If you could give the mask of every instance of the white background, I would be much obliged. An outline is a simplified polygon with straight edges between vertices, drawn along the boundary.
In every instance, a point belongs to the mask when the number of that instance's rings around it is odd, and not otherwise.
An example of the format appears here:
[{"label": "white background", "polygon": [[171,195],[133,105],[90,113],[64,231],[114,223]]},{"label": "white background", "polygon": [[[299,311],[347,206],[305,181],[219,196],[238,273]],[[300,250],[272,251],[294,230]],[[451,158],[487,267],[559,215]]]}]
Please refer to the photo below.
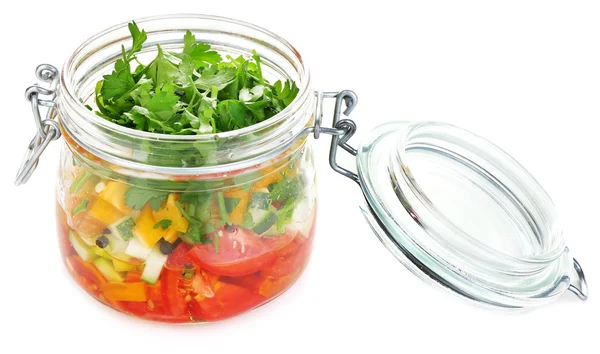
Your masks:
[{"label": "white background", "polygon": [[[195,353],[394,352],[411,353],[442,352],[600,353],[598,335],[600,311],[599,202],[600,34],[600,7],[594,1],[372,1],[358,3],[323,1],[313,4],[302,1],[120,1],[61,2],[18,1],[3,5],[0,15],[0,104],[2,116],[2,255],[0,259],[0,353],[55,351],[89,353]],[[51,144],[29,184],[18,189],[11,184],[23,151],[35,131],[29,106],[22,96],[25,88],[34,83],[35,65],[45,62],[60,66],[75,48],[88,37],[109,26],[138,17],[177,12],[211,13],[249,21],[274,31],[294,44],[310,65],[317,86],[327,90],[354,89],[361,98],[353,116],[362,134],[388,120],[443,120],[462,126],[494,141],[523,163],[549,192],[561,214],[568,245],[587,273],[591,296],[585,304],[569,293],[551,305],[524,313],[508,313],[478,309],[420,281],[396,261],[377,240],[362,217],[356,204],[360,195],[356,185],[331,171],[327,164],[328,138],[317,142],[320,193],[319,222],[316,245],[310,266],[296,286],[272,303],[239,318],[215,324],[191,326],[173,326],[143,322],[106,309],[78,288],[62,266],[55,236],[53,190],[59,143]]]}]

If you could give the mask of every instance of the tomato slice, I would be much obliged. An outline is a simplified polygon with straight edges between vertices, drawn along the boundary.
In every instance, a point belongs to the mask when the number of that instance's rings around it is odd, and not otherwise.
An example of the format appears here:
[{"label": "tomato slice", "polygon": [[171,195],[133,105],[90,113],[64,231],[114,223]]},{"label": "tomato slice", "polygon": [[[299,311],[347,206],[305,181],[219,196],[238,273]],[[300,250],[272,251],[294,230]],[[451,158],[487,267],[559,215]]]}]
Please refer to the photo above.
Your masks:
[{"label": "tomato slice", "polygon": [[258,291],[263,297],[270,298],[276,296],[280,294],[293,284],[297,277],[295,273],[276,279],[266,279],[260,286]]},{"label": "tomato slice", "polygon": [[278,253],[283,249],[290,246],[295,240],[298,231],[287,230],[284,234],[276,236],[270,237],[266,237],[263,239],[267,246],[271,249]]},{"label": "tomato slice", "polygon": [[235,285],[223,282],[220,282],[215,285],[215,290],[214,297],[210,298],[205,298],[200,301],[193,299],[189,304],[188,308],[192,316],[199,319],[209,321],[213,321],[226,319],[247,311],[257,306],[266,299],[257,293],[248,289]]},{"label": "tomato slice", "polygon": [[312,244],[312,239],[304,240],[303,238],[297,237],[295,240],[283,248],[279,250],[276,260],[270,265],[261,270],[260,275],[269,278],[277,279],[292,274],[306,265],[310,252]]},{"label": "tomato slice", "polygon": [[137,317],[142,318],[147,320],[170,323],[185,323],[192,322],[188,313],[178,316],[167,314],[160,308],[153,308],[149,307],[146,303],[140,302],[124,302],[125,311]]},{"label": "tomato slice", "polygon": [[191,248],[191,246],[184,242],[181,242],[173,251],[169,256],[166,263],[165,267],[170,270],[177,271],[182,271],[187,268],[188,269],[194,269],[195,265],[187,255],[187,254]]},{"label": "tomato slice", "polygon": [[262,277],[255,273],[256,274],[251,274],[246,276],[238,277],[223,277],[220,279],[224,282],[242,287],[258,293],[260,290],[260,288],[265,279],[266,278]]},{"label": "tomato slice", "polygon": [[179,281],[181,277],[181,272],[164,269],[161,276],[161,289],[162,301],[166,311],[166,313],[176,317],[185,314],[186,306],[185,291],[179,288]]},{"label": "tomato slice", "polygon": [[249,230],[237,228],[232,232],[228,232],[225,228],[218,230],[212,237],[218,236],[218,252],[215,252],[215,246],[211,244],[199,245],[201,244],[194,245],[187,254],[190,259],[200,267],[209,271],[217,275],[228,276],[243,276],[257,272],[274,261],[276,257],[276,253],[265,243],[261,237]]}]

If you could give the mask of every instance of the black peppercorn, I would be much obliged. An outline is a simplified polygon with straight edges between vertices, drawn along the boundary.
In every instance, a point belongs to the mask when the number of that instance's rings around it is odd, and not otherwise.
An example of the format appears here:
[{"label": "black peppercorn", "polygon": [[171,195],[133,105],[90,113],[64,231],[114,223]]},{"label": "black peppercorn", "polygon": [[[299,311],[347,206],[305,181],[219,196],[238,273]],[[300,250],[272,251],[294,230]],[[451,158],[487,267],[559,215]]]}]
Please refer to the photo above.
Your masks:
[{"label": "black peppercorn", "polygon": [[106,236],[102,235],[103,236],[98,237],[95,242],[98,247],[102,249],[106,248],[109,244],[109,240]]}]

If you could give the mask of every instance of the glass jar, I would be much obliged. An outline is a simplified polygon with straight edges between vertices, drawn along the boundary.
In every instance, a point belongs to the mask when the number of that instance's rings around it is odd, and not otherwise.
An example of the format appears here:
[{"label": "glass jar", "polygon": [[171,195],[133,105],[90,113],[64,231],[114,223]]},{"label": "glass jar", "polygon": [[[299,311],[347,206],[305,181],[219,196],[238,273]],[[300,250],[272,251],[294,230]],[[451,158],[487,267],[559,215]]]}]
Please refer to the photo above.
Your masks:
[{"label": "glass jar", "polygon": [[[110,72],[124,45],[127,51],[131,39],[125,24],[108,29],[85,42],[67,61],[59,79],[58,70],[45,64],[37,68],[37,77],[51,85],[49,89],[33,86],[25,92],[32,105],[37,129],[15,183],[25,183],[33,171],[42,152],[51,141],[64,136],[57,188],[58,233],[64,261],[76,282],[99,301],[122,312],[150,320],[181,323],[220,320],[248,311],[279,295],[296,281],[308,263],[314,238],[316,214],[315,171],[308,136],[332,135],[329,159],[332,169],[357,183],[364,195],[362,211],[375,233],[392,254],[415,274],[481,306],[516,309],[542,305],[569,290],[585,301],[588,287],[581,267],[566,246],[551,199],[527,171],[503,151],[485,139],[454,126],[435,122],[391,122],[374,129],[356,150],[348,142],[357,128],[353,121],[345,118],[358,102],[353,91],[316,92],[311,89],[309,72],[298,52],[281,37],[255,26],[230,19],[196,15],[180,15],[137,20],[149,37],[138,58],[154,57],[157,42],[170,51],[179,49],[186,30],[224,54],[249,56],[255,49],[262,59],[264,76],[270,79],[291,79],[299,86],[299,94],[285,110],[258,124],[231,132],[194,136],[172,136],[139,131],[115,125],[90,112],[97,81]],[[339,147],[356,157],[356,173],[337,164],[336,155]],[[325,98],[335,99],[332,128],[321,126]],[[40,119],[39,106],[54,106],[45,120]]]},{"label": "glass jar", "polygon": [[93,37],[76,50],[63,68],[57,99],[57,117],[64,140],[57,184],[57,213],[60,244],[65,263],[71,275],[83,289],[103,303],[122,312],[151,320],[182,323],[219,320],[240,314],[273,299],[293,284],[303,272],[310,256],[314,235],[316,200],[312,151],[306,137],[293,141],[294,136],[314,121],[315,95],[311,89],[309,73],[297,51],[280,37],[256,27],[228,19],[190,15],[147,19],[138,22],[149,37],[139,59],[155,55],[155,44],[160,42],[165,49],[176,50],[182,46],[186,30],[192,31],[199,40],[208,43],[223,54],[251,56],[254,49],[261,55],[265,77],[293,79],[300,89],[296,100],[275,117],[244,129],[209,135],[164,135],[138,131],[111,123],[92,113],[84,105],[94,105],[94,89],[97,82],[112,70],[114,62],[121,54],[121,46],[130,46],[127,24],[116,26]]}]

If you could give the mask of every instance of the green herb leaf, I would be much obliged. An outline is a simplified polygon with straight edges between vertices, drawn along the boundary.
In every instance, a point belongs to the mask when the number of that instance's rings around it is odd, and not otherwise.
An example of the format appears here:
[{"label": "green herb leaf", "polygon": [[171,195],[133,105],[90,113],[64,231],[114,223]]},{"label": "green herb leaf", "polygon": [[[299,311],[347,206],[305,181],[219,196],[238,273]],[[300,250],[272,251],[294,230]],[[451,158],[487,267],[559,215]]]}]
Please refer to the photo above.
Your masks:
[{"label": "green herb leaf", "polygon": [[228,131],[242,128],[251,125],[252,117],[251,113],[242,102],[235,100],[228,100],[218,103],[218,110],[220,117],[217,123],[217,127],[221,130]]},{"label": "green herb leaf", "polygon": [[[112,123],[143,131],[162,134],[190,135],[219,133],[247,127],[270,118],[280,112],[295,99],[299,90],[293,81],[279,81],[271,85],[263,75],[263,61],[255,50],[250,57],[239,56],[234,58],[228,56],[226,61],[207,43],[197,42],[192,32],[185,32],[183,50],[179,53],[170,53],[157,44],[157,56],[145,66],[135,55],[141,51],[148,36],[134,21],[128,25],[132,40],[132,45],[128,52],[122,45],[122,57],[115,61],[114,70],[97,83],[95,89],[96,114]],[[154,154],[151,147],[148,151],[148,163],[172,167],[197,166],[215,162],[217,143],[204,142],[174,145],[171,155]]]},{"label": "green herb leaf", "polygon": [[203,223],[209,220],[211,216],[210,213],[210,208],[213,201],[213,197],[214,195],[208,192],[186,192],[181,195],[180,201],[186,204],[186,208],[193,207],[193,217],[197,223]]},{"label": "green herb leaf", "polygon": [[150,98],[150,99],[143,107],[156,115],[161,121],[165,121],[171,117],[177,110],[176,106],[179,101],[179,96],[175,95],[172,87],[163,87],[158,89],[154,96]]},{"label": "green herb leaf", "polygon": [[196,69],[200,67],[206,66],[208,64],[215,64],[221,62],[222,58],[216,51],[212,51],[210,45],[201,42],[197,43],[194,35],[188,30],[184,36],[184,46],[182,54],[188,55],[192,59],[195,64]]},{"label": "green herb leaf", "polygon": [[125,192],[125,204],[130,207],[136,210],[142,209],[145,204],[148,203],[154,211],[158,210],[166,199],[169,193],[168,192],[158,191],[137,187],[133,187]]},{"label": "green herb leaf", "polygon": [[83,199],[72,211],[72,216],[74,216],[78,214],[87,210],[88,203],[89,203],[87,199]]},{"label": "green herb leaf", "polygon": [[139,52],[142,48],[143,44],[147,39],[146,31],[142,30],[141,32],[138,26],[133,20],[132,22],[128,24],[128,28],[132,36],[133,42],[132,47],[128,55],[128,58],[131,59],[135,53]]},{"label": "green herb leaf", "polygon": [[154,229],[158,229],[159,227],[165,230],[169,228],[171,226],[172,222],[172,220],[168,219],[162,219],[153,226]]},{"label": "green herb leaf", "polygon": [[130,71],[129,64],[125,64],[123,60],[119,59],[115,65],[115,68],[119,67],[118,71],[116,70],[109,75],[103,76],[104,80],[101,91],[102,97],[107,100],[112,100],[120,98],[129,92],[136,84]]},{"label": "green herb leaf", "polygon": [[236,73],[235,69],[227,67],[220,69],[216,66],[211,66],[211,67],[203,71],[200,77],[194,82],[196,87],[203,90],[212,90],[214,86],[219,90],[221,90],[231,83],[235,78]]},{"label": "green herb leaf", "polygon": [[283,83],[281,81],[277,81],[274,85],[276,92],[277,98],[283,102],[283,107],[287,106],[294,100],[298,93],[299,89],[296,85],[296,83],[288,80]]},{"label": "green herb leaf", "polygon": [[179,71],[178,67],[174,64],[171,58],[171,55],[163,51],[159,44],[157,45],[158,49],[158,53],[156,58],[153,61],[148,67],[146,74],[149,78],[153,80],[155,86],[160,87],[166,84],[172,83],[174,77],[179,77]]}]

